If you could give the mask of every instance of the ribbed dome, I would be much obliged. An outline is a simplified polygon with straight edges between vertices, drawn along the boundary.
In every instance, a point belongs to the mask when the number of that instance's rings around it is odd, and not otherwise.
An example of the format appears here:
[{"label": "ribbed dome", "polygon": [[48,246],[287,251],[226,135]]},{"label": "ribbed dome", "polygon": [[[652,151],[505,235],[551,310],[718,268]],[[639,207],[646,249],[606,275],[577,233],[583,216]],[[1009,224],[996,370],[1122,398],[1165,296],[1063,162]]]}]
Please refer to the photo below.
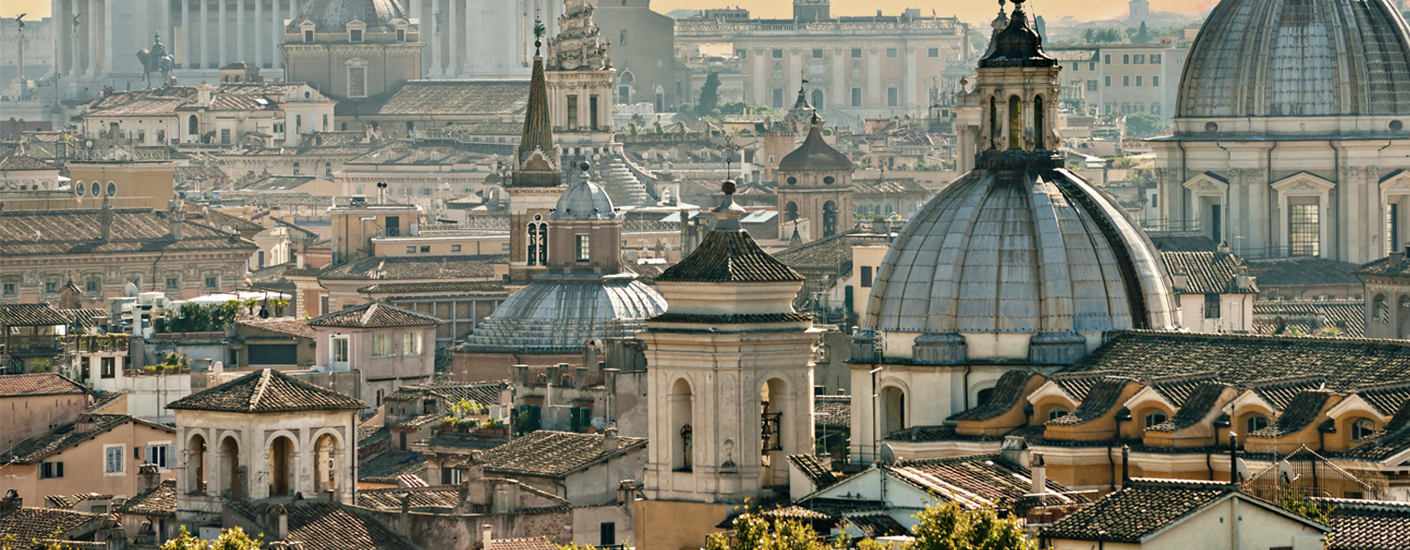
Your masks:
[{"label": "ribbed dome", "polygon": [[467,347],[475,351],[514,351],[534,353],[571,353],[581,349],[584,343],[592,339],[628,337],[645,328],[645,320],[666,311],[666,301],[661,295],[631,274],[605,276],[559,275],[536,275],[532,283],[510,296],[487,318],[481,322],[467,341]]},{"label": "ribbed dome", "polygon": [[404,8],[397,0],[307,0],[300,9],[297,17],[290,22],[289,32],[298,32],[299,24],[306,19],[313,22],[317,32],[344,32],[348,23],[356,20],[366,24],[368,30],[382,29],[392,19],[404,19],[408,17]]},{"label": "ribbed dome", "polygon": [[781,159],[777,169],[781,171],[847,171],[852,169],[852,164],[849,158],[826,143],[820,132],[821,121],[814,115],[808,136],[800,146]]},{"label": "ribbed dome", "polygon": [[1177,117],[1211,117],[1410,114],[1410,34],[1400,13],[1384,0],[1224,0],[1216,5],[1190,49],[1177,99]]},{"label": "ribbed dome", "polygon": [[1061,170],[1039,172],[978,170],[964,176],[929,201],[900,234],[884,258],[863,325],[877,332],[917,333],[916,350],[931,339],[978,333],[1034,333],[1033,341],[1064,334],[1070,343],[1074,334],[1133,328],[1165,328],[1175,326],[1173,303],[1152,245],[1110,200],[1087,183]]},{"label": "ribbed dome", "polygon": [[579,220],[616,218],[617,214],[609,196],[603,188],[594,183],[584,180],[574,184],[565,191],[558,201],[554,212],[549,217],[553,219],[574,219]]}]

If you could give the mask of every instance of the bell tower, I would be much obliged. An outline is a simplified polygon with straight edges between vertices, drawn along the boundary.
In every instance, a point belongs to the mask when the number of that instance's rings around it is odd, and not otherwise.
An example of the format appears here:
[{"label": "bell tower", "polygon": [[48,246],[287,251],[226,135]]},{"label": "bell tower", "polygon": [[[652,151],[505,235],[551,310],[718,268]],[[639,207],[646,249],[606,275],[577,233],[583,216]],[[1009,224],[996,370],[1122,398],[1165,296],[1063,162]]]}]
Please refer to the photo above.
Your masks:
[{"label": "bell tower", "polygon": [[522,137],[515,156],[510,182],[503,187],[509,197],[510,237],[509,284],[519,286],[528,284],[534,274],[542,273],[547,270],[549,251],[549,216],[562,193],[561,151],[554,142],[543,57],[537,49],[542,47],[543,25],[536,25],[535,57],[533,63],[530,90]]},{"label": "bell tower", "polygon": [[[1061,167],[1061,159],[1052,152],[1059,148],[1061,137],[1056,128],[1056,120],[1061,64],[1042,50],[1041,36],[1031,27],[1022,6],[1023,0],[1014,0],[1014,9],[1004,28],[995,32],[989,52],[979,61],[977,83],[973,93],[979,100],[982,115],[979,140],[979,167],[986,167],[985,159],[993,159],[996,152],[1028,152],[1030,157],[1044,157],[1045,164],[1054,159]],[[1020,157],[1010,156],[1009,162]]]},{"label": "bell tower", "polygon": [[812,112],[807,136],[801,145],[779,162],[777,195],[778,199],[780,235],[792,235],[796,228],[803,241],[812,241],[837,235],[853,229],[853,213],[852,162],[825,142],[821,132],[822,120]]}]

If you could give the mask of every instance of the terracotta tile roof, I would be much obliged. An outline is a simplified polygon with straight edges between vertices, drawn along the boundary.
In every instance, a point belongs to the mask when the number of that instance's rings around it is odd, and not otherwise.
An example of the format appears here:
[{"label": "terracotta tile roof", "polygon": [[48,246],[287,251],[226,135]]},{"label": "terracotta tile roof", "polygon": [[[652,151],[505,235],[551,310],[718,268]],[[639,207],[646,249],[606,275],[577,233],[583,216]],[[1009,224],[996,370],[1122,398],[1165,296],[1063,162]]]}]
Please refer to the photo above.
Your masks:
[{"label": "terracotta tile roof", "polygon": [[562,478],[602,461],[646,445],[646,438],[620,437],[618,449],[609,452],[604,450],[604,435],[539,430],[524,435],[505,444],[486,451],[484,455],[485,471],[509,475]]},{"label": "terracotta tile roof", "polygon": [[1173,277],[1176,273],[1184,273],[1188,279],[1182,292],[1190,294],[1255,294],[1259,291],[1251,281],[1245,288],[1238,288],[1237,281],[1241,259],[1229,253],[1198,251],[1196,252],[1161,252],[1161,258],[1167,273]]},{"label": "terracotta tile roof", "polygon": [[0,375],[0,398],[7,397],[54,395],[79,394],[87,393],[87,389],[75,382],[63,376],[55,374],[19,374],[17,375]]},{"label": "terracotta tile roof", "polygon": [[110,314],[106,309],[96,308],[78,308],[74,309],[61,309],[57,310],[67,319],[70,327],[75,327],[86,328],[101,325],[106,325]]},{"label": "terracotta tile roof", "polygon": [[[1032,492],[1031,474],[1028,469],[1005,461],[997,454],[982,454],[959,457],[913,461],[904,461],[895,466],[883,467],[891,474],[937,497],[954,501],[971,508],[990,505],[997,502],[1013,505],[1021,505],[1028,500],[1027,495]],[[1050,504],[1059,502],[1066,503],[1086,502],[1085,496],[1069,494],[1070,489],[1052,480],[1047,480],[1047,488],[1055,494],[1047,497]]]},{"label": "terracotta tile roof", "polygon": [[1218,378],[1215,373],[1203,372],[1156,379],[1149,382],[1147,385],[1176,407],[1181,407],[1194,391],[1200,387],[1212,382],[1217,382]]},{"label": "terracotta tile roof", "polygon": [[58,325],[65,326],[69,325],[69,319],[59,311],[53,308],[47,303],[13,303],[11,304],[0,304],[0,326],[54,326]]},{"label": "terracotta tile roof", "polygon": [[62,426],[51,433],[36,439],[28,440],[0,455],[1,460],[18,464],[35,464],[48,457],[92,439],[115,428],[131,423],[141,424],[154,429],[175,433],[174,428],[121,414],[87,414],[87,422],[80,416],[80,421]]},{"label": "terracotta tile roof", "polygon": [[837,482],[838,479],[829,468],[825,467],[817,457],[811,454],[798,454],[788,456],[788,460],[794,465],[798,467],[801,472],[811,480],[817,489],[825,488]]},{"label": "terracotta tile roof", "polygon": [[1295,397],[1305,391],[1320,391],[1326,387],[1326,379],[1320,376],[1306,376],[1289,379],[1257,383],[1250,388],[1255,394],[1268,403],[1277,411],[1283,411]]},{"label": "terracotta tile roof", "polygon": [[881,513],[873,513],[869,514],[859,514],[842,518],[856,527],[867,537],[872,538],[891,536],[911,536],[912,534],[909,530],[889,515]]},{"label": "terracotta tile roof", "polygon": [[359,410],[365,407],[362,401],[343,394],[301,381],[273,369],[263,369],[240,378],[183,398],[169,404],[166,408],[176,410],[198,410],[249,413],[263,413],[305,411]]},{"label": "terracotta tile roof", "polygon": [[[303,550],[421,550],[418,546],[363,510],[332,503],[304,500],[288,506],[288,540],[302,543]],[[255,521],[266,518],[255,505],[244,502],[233,502],[226,504],[227,508]]]},{"label": "terracotta tile roof", "polygon": [[1329,326],[1337,328],[1338,336],[1360,338],[1364,336],[1366,327],[1364,300],[1320,300],[1316,301],[1254,301],[1254,326],[1259,334],[1278,334],[1280,319],[1286,333],[1288,327],[1298,327],[1303,335],[1316,335],[1319,330]]},{"label": "terracotta tile roof", "polygon": [[1215,252],[1218,247],[1217,243],[1205,236],[1196,234],[1168,232],[1146,232],[1156,248],[1162,252]]},{"label": "terracotta tile roof", "polygon": [[1316,498],[1311,500],[1324,509],[1328,509],[1327,518],[1332,531],[1327,538],[1326,550],[1385,550],[1410,548],[1410,503],[1351,499]]},{"label": "terracotta tile roof", "polygon": [[199,204],[183,202],[182,209],[187,215],[187,220],[219,230],[223,230],[228,227],[235,231],[264,231],[264,226],[246,219],[224,213]]},{"label": "terracotta tile roof", "polygon": [[358,292],[364,294],[385,294],[390,295],[434,293],[444,295],[452,295],[464,293],[479,292],[504,293],[506,289],[501,282],[491,281],[445,281],[443,282],[385,283],[376,284],[360,288]]},{"label": "terracotta tile roof", "polygon": [[0,517],[0,538],[13,537],[16,545],[15,550],[41,549],[46,546],[36,541],[57,538],[66,539],[70,538],[79,539],[89,535],[99,529],[107,519],[105,515],[59,509],[23,507]]},{"label": "terracotta tile roof", "polygon": [[1041,532],[1041,536],[1052,539],[1130,543],[1140,543],[1145,536],[1164,528],[1234,493],[1236,489],[1229,485],[1205,482],[1181,482],[1146,480],[1133,480],[1133,485],[1110,494],[1093,504],[1068,515]]},{"label": "terracotta tile roof", "polygon": [[839,428],[850,428],[851,395],[819,395],[814,397],[815,417],[815,426]]},{"label": "terracotta tile roof", "polygon": [[669,311],[648,319],[649,322],[660,323],[720,324],[756,324],[779,323],[793,323],[811,321],[813,317],[809,314],[800,312],[760,314],[733,314],[723,315],[672,313]]},{"label": "terracotta tile roof", "polygon": [[293,189],[299,186],[314,180],[317,178],[310,176],[269,176],[255,181],[241,187],[241,191],[280,191]]},{"label": "terracotta tile roof", "polygon": [[508,539],[493,539],[485,550],[555,550],[559,547],[545,538],[510,538]]},{"label": "terracotta tile roof", "polygon": [[148,252],[207,251],[255,251],[256,244],[239,237],[186,221],[181,240],[177,241],[170,238],[170,225],[165,212],[153,212],[149,209],[114,209],[109,241],[101,241],[100,209],[86,210],[66,210],[6,212],[0,218],[0,256],[17,256]]},{"label": "terracotta tile roof", "polygon": [[407,165],[412,166],[447,166],[475,164],[489,159],[491,155],[482,152],[462,150],[454,146],[435,146],[427,145],[419,146],[406,142],[398,142],[366,153],[345,162],[345,166]]},{"label": "terracotta tile roof", "polygon": [[1096,382],[1082,399],[1080,404],[1075,411],[1047,422],[1048,425],[1078,425],[1094,420],[1103,416],[1113,408],[1119,404],[1122,391],[1133,380],[1124,378],[1108,377]]},{"label": "terracotta tile roof", "polygon": [[1393,385],[1361,389],[1355,393],[1369,403],[1379,412],[1384,415],[1394,417],[1410,397],[1410,384],[1395,384]]},{"label": "terracotta tile roof", "polygon": [[359,490],[357,494],[357,506],[377,510],[392,510],[399,511],[401,507],[401,495],[409,495],[411,508],[454,508],[460,504],[459,485],[439,485],[432,487],[403,487],[380,489]]},{"label": "terracotta tile roof", "polygon": [[269,319],[252,319],[240,321],[236,325],[303,338],[313,339],[317,333],[310,327],[308,322],[299,319],[289,318],[271,318]]},{"label": "terracotta tile roof", "polygon": [[137,495],[129,499],[115,511],[121,514],[130,514],[154,517],[175,517],[176,509],[176,480],[163,480],[159,486]]},{"label": "terracotta tile roof", "polygon": [[699,247],[683,260],[667,269],[657,278],[657,282],[685,282],[738,283],[804,281],[803,277],[779,260],[764,252],[745,231],[713,231],[708,234]]},{"label": "terracotta tile roof", "polygon": [[373,459],[362,462],[358,465],[359,482],[378,483],[397,483],[400,476],[407,475],[419,475],[424,476],[428,469],[426,457],[420,453],[393,449]]},{"label": "terracotta tile roof", "polygon": [[886,242],[882,236],[870,241],[859,235],[840,234],[809,242],[778,253],[775,257],[792,269],[805,271],[850,272],[852,265],[852,246],[856,244],[874,243],[878,244]]},{"label": "terracotta tile roof", "polygon": [[487,280],[495,277],[494,265],[508,262],[508,255],[486,255],[482,256],[419,256],[371,257],[325,270],[319,279],[338,280],[406,280],[471,279]]},{"label": "terracotta tile roof", "polygon": [[1246,262],[1250,275],[1257,277],[1257,283],[1265,289],[1280,286],[1341,285],[1361,285],[1362,281],[1356,264],[1321,258],[1298,258],[1279,260],[1250,260]]},{"label": "terracotta tile roof", "polygon": [[178,183],[185,181],[210,180],[226,180],[231,178],[220,166],[203,164],[203,165],[176,166],[174,172],[174,177]]},{"label": "terracotta tile roof", "polygon": [[914,178],[906,177],[882,178],[854,178],[852,185],[854,196],[876,195],[883,196],[892,196],[909,195],[927,197],[933,192],[917,182]]},{"label": "terracotta tile roof", "polygon": [[361,306],[328,314],[309,321],[308,325],[312,327],[375,328],[438,325],[443,321],[438,318],[399,308],[380,302],[373,302]]},{"label": "terracotta tile roof", "polygon": [[337,116],[416,115],[435,114],[468,116],[477,114],[494,115],[520,113],[528,102],[529,84],[524,81],[426,81],[407,81],[390,92],[370,97],[364,100],[340,101],[335,108]]},{"label": "terracotta tile roof", "polygon": [[1248,434],[1249,437],[1266,438],[1274,438],[1300,431],[1308,426],[1318,418],[1327,400],[1333,395],[1329,391],[1304,391],[1297,394],[1282,411],[1274,423],[1266,427]]},{"label": "terracotta tile roof", "polygon": [[0,172],[6,171],[59,170],[58,167],[42,160],[24,155],[12,155],[0,160]]},{"label": "terracotta tile roof", "polygon": [[975,407],[959,413],[954,416],[954,420],[979,421],[993,419],[1011,410],[1025,395],[1028,384],[1034,373],[1020,370],[1010,370],[1002,375],[995,385],[988,401]]},{"label": "terracotta tile roof", "polygon": [[1217,383],[1204,383],[1194,389],[1182,403],[1177,404],[1178,410],[1173,418],[1150,428],[1147,430],[1161,432],[1171,432],[1193,426],[1203,420],[1217,403],[1224,390],[1228,386]]}]

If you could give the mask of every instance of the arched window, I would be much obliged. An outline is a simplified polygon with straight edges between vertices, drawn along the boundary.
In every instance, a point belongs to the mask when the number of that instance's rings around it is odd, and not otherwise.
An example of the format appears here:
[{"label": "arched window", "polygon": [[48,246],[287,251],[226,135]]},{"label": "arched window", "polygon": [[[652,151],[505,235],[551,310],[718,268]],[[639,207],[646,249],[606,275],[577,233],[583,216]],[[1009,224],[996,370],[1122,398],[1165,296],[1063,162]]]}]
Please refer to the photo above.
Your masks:
[{"label": "arched window", "polygon": [[198,120],[196,115],[190,115],[188,119],[188,134],[195,136],[199,134],[199,125]]},{"label": "arched window", "polygon": [[692,426],[693,406],[693,397],[690,384],[683,378],[677,380],[673,385],[670,396],[672,449],[671,453],[672,467],[674,471],[690,472],[693,467],[693,430]]},{"label": "arched window", "polygon": [[1010,96],[1008,103],[1008,149],[1016,149],[1022,147],[1021,137],[1022,133],[1021,120],[1021,102],[1017,96]]},{"label": "arched window", "polygon": [[991,95],[989,105],[989,124],[991,135],[989,146],[990,149],[994,148],[993,143],[998,140],[1001,135],[1001,128],[997,114],[997,106],[996,99]]},{"label": "arched window", "polygon": [[1353,421],[1351,425],[1350,435],[1353,442],[1359,442],[1368,439],[1376,430],[1374,421],[1370,419],[1361,418]]},{"label": "arched window", "polygon": [[1042,96],[1036,96],[1034,99],[1034,111],[1033,115],[1034,121],[1033,133],[1034,149],[1039,150],[1045,149],[1044,138],[1045,133],[1044,112],[1044,101]]},{"label": "arched window", "polygon": [[1146,429],[1149,429],[1157,425],[1167,421],[1167,416],[1164,412],[1156,411],[1150,413],[1145,416],[1144,423]]},{"label": "arched window", "polygon": [[234,437],[227,437],[222,441],[220,450],[221,470],[223,479],[221,485],[223,496],[231,500],[243,500],[245,496],[244,481],[241,476],[242,468],[240,461],[240,451],[239,444]]},{"label": "arched window", "polygon": [[1270,423],[1268,417],[1261,414],[1252,414],[1245,419],[1245,435],[1252,433],[1267,427]]},{"label": "arched window", "polygon": [[1051,410],[1048,414],[1048,420],[1051,421],[1066,415],[1070,414],[1070,411],[1067,409],[1059,407]]},{"label": "arched window", "polygon": [[340,458],[337,451],[338,443],[337,439],[331,434],[324,434],[318,438],[315,444],[314,466],[315,470],[315,491],[320,494],[338,489],[338,481],[337,477],[338,469],[336,465]]},{"label": "arched window", "polygon": [[824,92],[820,89],[814,89],[811,95],[812,106],[816,109],[821,109],[824,103]]},{"label": "arched window", "polygon": [[791,201],[786,204],[784,212],[784,222],[790,222],[795,221],[798,217],[798,205],[794,202]]},{"label": "arched window", "polygon": [[823,236],[826,237],[837,234],[838,229],[837,210],[837,206],[835,202],[831,201],[827,201],[823,207]]},{"label": "arched window", "polygon": [[192,494],[206,495],[207,485],[205,460],[206,454],[206,445],[204,437],[198,434],[191,437],[187,448],[190,459],[186,466],[189,485],[188,489]]},{"label": "arched window", "polygon": [[[992,398],[994,390],[993,388],[987,388],[977,391],[974,403],[974,407],[982,406]],[[891,209],[888,205],[887,209],[889,214]]]},{"label": "arched window", "polygon": [[901,430],[906,427],[905,403],[905,392],[900,388],[892,386],[882,389],[880,399],[882,409],[880,413],[880,436],[883,437],[887,434]]},{"label": "arched window", "polygon": [[293,480],[294,470],[292,466],[294,453],[292,441],[283,436],[279,436],[270,444],[269,455],[270,496],[289,496],[294,485]]},{"label": "arched window", "polygon": [[1390,310],[1385,294],[1375,296],[1373,311],[1373,320],[1382,323],[1389,323],[1390,319]]}]

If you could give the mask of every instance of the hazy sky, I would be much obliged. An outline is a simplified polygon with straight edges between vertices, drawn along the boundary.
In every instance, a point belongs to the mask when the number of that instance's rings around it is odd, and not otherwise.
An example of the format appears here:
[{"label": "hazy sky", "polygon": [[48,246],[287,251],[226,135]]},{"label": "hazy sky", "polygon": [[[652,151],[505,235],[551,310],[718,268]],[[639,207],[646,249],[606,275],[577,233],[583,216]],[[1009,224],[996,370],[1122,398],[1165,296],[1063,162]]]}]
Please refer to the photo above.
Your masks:
[{"label": "hazy sky", "polygon": [[[957,15],[967,22],[980,23],[990,20],[998,8],[997,2],[971,1],[950,1],[944,2],[912,0],[832,0],[832,12],[837,15],[869,15],[880,9],[887,14],[895,14],[908,7],[918,8],[927,15],[933,10],[939,15]],[[1082,20],[1096,20],[1116,18],[1127,13],[1127,0],[1030,0],[1029,14],[1045,15],[1045,19],[1055,20],[1066,15],[1072,15]],[[662,13],[679,8],[721,7],[739,5],[762,17],[788,17],[791,13],[792,0],[653,0],[652,8]],[[12,17],[22,12],[28,12],[27,20],[49,16],[50,0],[0,0],[0,16]],[[1168,11],[1191,12],[1201,10],[1213,0],[1153,0],[1151,11]]]}]

